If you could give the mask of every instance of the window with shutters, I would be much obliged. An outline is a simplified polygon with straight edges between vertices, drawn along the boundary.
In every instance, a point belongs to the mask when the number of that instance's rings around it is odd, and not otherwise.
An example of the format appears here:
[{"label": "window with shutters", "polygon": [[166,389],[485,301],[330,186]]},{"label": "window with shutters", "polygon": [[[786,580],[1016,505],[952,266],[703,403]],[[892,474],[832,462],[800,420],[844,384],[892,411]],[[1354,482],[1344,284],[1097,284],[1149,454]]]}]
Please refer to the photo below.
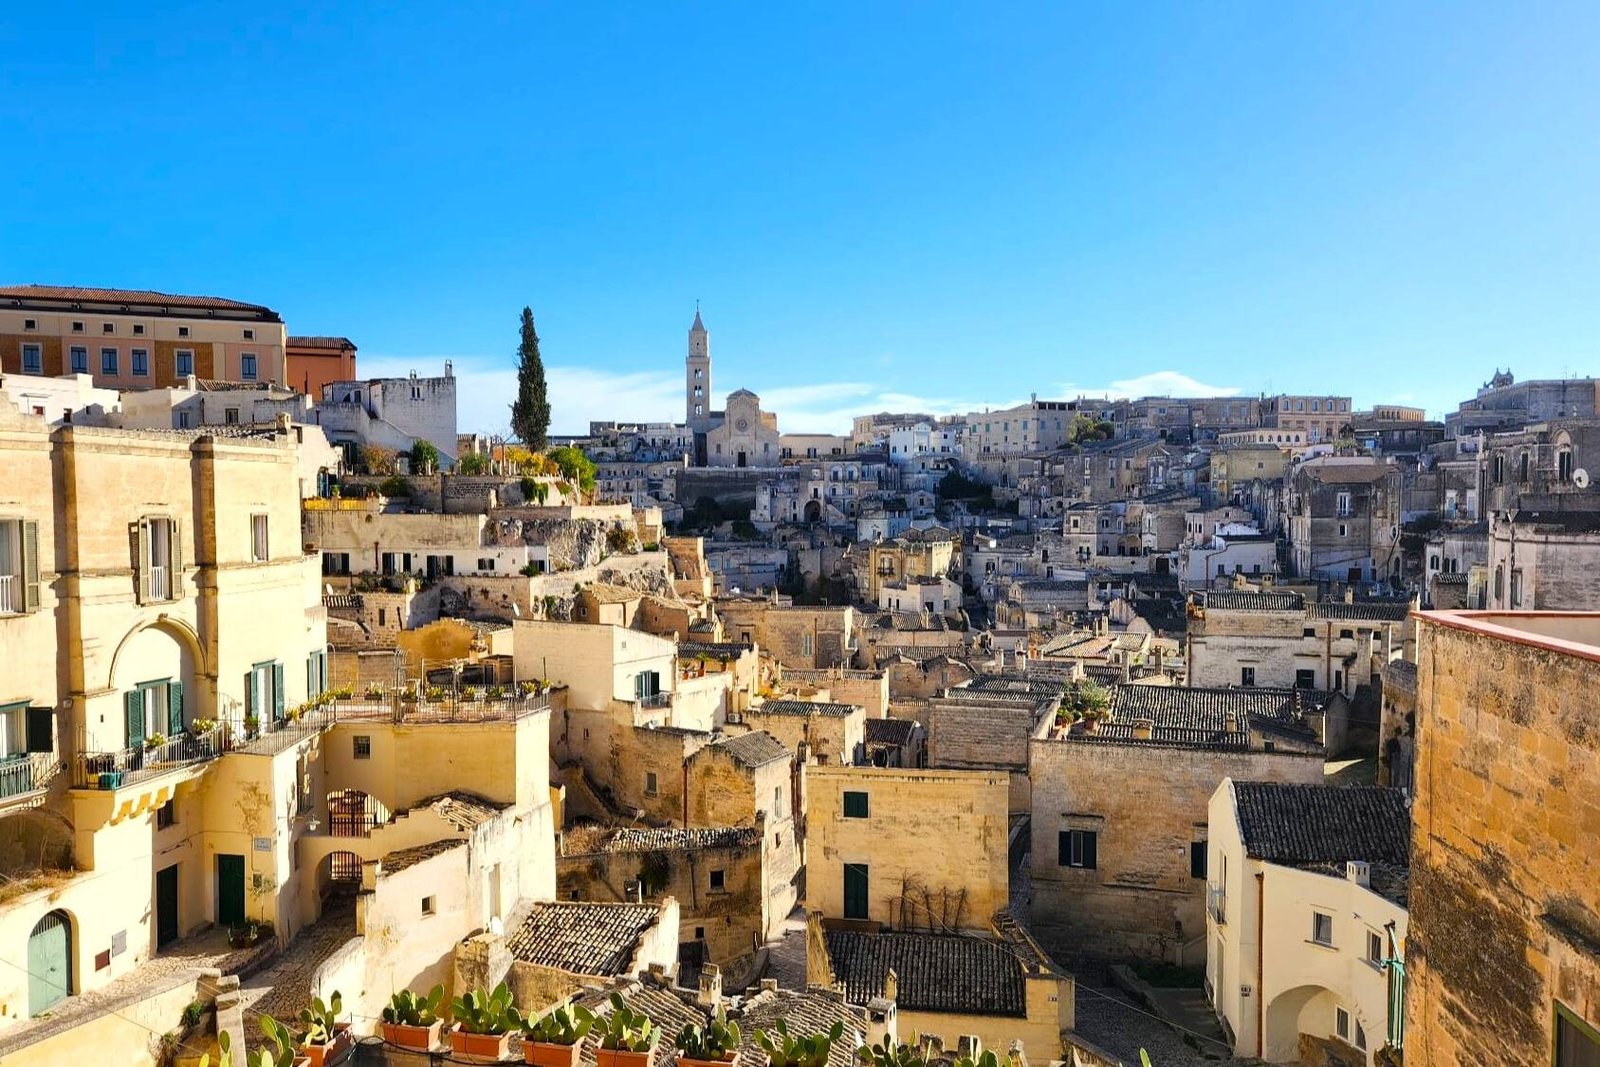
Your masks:
[{"label": "window with shutters", "polygon": [[1190,852],[1190,869],[1191,877],[1197,879],[1205,879],[1207,875],[1207,840],[1191,841]]},{"label": "window with shutters", "polygon": [[132,534],[137,598],[142,603],[171,601],[181,597],[181,565],[179,531],[177,521],[168,517],[153,516],[142,519],[134,525]]},{"label": "window with shutters", "polygon": [[150,679],[139,683],[124,694],[126,747],[137,747],[148,738],[159,736],[170,739],[184,732],[186,726],[184,686],[179,679]]},{"label": "window with shutters", "polygon": [[1554,1067],[1600,1067],[1600,1030],[1587,1022],[1565,1005],[1557,1002],[1555,1008],[1554,1043]]},{"label": "window with shutters", "polygon": [[1058,866],[1091,869],[1097,869],[1098,831],[1074,829],[1058,832]]},{"label": "window with shutters", "polygon": [[254,664],[246,676],[246,715],[261,721],[281,722],[285,717],[284,668],[280,662],[265,662]]},{"label": "window with shutters", "polygon": [[266,562],[269,558],[268,525],[268,516],[264,514],[255,514],[251,516],[252,550],[252,559],[257,562]]},{"label": "window with shutters", "polygon": [[17,614],[39,610],[41,589],[39,554],[39,529],[37,521],[3,518],[0,522],[0,615]]},{"label": "window with shutters", "polygon": [[[28,750],[26,742],[27,716],[28,709],[25,703],[0,706],[0,763],[25,755]],[[0,795],[3,795],[3,779],[0,779]]]},{"label": "window with shutters", "polygon": [[845,791],[843,795],[843,817],[848,818],[855,818],[864,819],[869,818],[869,794],[863,791]]}]

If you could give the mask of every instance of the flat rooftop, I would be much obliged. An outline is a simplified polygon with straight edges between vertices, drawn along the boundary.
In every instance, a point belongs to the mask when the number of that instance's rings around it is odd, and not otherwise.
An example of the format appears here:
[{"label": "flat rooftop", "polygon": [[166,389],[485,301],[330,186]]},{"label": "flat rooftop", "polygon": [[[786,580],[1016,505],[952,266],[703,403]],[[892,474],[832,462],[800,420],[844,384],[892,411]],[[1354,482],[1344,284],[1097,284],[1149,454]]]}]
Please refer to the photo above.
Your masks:
[{"label": "flat rooftop", "polygon": [[1414,614],[1424,623],[1440,625],[1573,656],[1600,661],[1600,613],[1588,612],[1487,611],[1419,611]]}]

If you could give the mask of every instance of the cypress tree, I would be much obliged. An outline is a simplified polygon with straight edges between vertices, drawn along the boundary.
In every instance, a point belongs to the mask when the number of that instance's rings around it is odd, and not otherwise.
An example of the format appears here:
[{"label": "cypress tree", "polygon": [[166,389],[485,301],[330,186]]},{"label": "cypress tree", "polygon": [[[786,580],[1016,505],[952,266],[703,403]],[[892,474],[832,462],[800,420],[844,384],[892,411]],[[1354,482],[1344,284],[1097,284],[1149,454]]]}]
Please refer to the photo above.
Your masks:
[{"label": "cypress tree", "polygon": [[547,394],[546,380],[531,308],[524,307],[521,318],[521,337],[519,346],[518,387],[516,400],[511,406],[511,426],[514,433],[530,450],[539,451],[546,447],[550,418],[550,407]]}]

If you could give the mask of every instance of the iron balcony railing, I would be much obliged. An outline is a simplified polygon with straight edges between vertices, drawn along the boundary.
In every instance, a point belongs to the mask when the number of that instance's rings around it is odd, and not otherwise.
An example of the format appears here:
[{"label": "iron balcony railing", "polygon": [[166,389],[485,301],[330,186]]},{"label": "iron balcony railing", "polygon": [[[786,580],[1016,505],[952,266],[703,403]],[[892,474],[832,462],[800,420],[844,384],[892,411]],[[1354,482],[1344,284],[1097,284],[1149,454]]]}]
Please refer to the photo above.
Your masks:
[{"label": "iron balcony railing", "polygon": [[73,769],[74,788],[116,789],[214,759],[230,748],[230,731],[227,724],[219,724],[206,733],[180,735],[153,747],[136,746],[118,751],[86,754],[77,757]]},{"label": "iron balcony railing", "polygon": [[49,753],[36,753],[19,755],[0,759],[0,802],[5,800],[45,788],[60,766],[56,757]]},{"label": "iron balcony railing", "polygon": [[18,599],[16,592],[17,586],[16,576],[8,574],[0,576],[0,614],[12,614],[19,612]]},{"label": "iron balcony railing", "polygon": [[148,590],[150,599],[156,601],[167,600],[171,598],[168,569],[166,566],[153,565],[148,568]]},{"label": "iron balcony railing", "polygon": [[657,692],[641,696],[638,701],[642,708],[658,708],[671,706],[673,695],[669,692]]}]

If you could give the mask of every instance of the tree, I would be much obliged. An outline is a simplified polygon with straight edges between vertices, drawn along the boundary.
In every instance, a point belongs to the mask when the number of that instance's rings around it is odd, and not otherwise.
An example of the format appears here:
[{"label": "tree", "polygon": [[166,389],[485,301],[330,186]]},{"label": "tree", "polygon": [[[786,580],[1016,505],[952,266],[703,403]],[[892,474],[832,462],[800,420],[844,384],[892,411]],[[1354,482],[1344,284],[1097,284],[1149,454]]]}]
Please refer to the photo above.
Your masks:
[{"label": "tree", "polygon": [[511,406],[511,422],[513,431],[522,442],[536,452],[546,447],[550,418],[550,412],[545,375],[531,308],[525,307],[522,312],[521,325],[521,339],[519,347],[518,388],[516,400]]},{"label": "tree", "polygon": [[563,477],[577,484],[583,493],[592,493],[597,485],[597,467],[579,448],[571,446],[562,446],[547,452],[548,459],[556,465]]},{"label": "tree", "polygon": [[414,442],[409,454],[410,466],[411,473],[416,474],[428,473],[437,469],[440,459],[440,454],[437,448],[431,442],[424,439],[419,439]]},{"label": "tree", "polygon": [[467,476],[478,476],[488,474],[490,469],[490,461],[487,455],[473,452],[461,456],[457,463],[456,469],[457,473]]}]

